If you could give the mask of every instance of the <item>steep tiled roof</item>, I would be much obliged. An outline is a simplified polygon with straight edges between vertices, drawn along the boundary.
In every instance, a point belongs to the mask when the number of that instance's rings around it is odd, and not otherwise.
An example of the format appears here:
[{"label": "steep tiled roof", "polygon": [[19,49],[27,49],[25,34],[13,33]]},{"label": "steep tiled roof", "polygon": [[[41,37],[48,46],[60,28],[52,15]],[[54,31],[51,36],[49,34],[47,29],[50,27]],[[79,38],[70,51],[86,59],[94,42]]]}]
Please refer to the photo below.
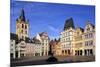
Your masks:
[{"label": "steep tiled roof", "polygon": [[39,40],[34,37],[32,40],[33,43],[37,43],[35,44],[41,43],[40,40]]},{"label": "steep tiled roof", "polygon": [[18,39],[18,35],[14,34],[15,33],[10,33],[10,38],[11,40],[15,40],[16,44],[20,42]]},{"label": "steep tiled roof", "polygon": [[83,32],[84,32],[84,29],[81,27],[77,27]]},{"label": "steep tiled roof", "polygon": [[47,33],[45,32],[41,32],[43,33],[39,33],[40,37],[43,36],[47,36]]},{"label": "steep tiled roof", "polygon": [[22,8],[21,13],[19,17],[21,20],[25,22],[26,21],[25,17],[24,8],[23,10]]},{"label": "steep tiled roof", "polygon": [[16,40],[17,38],[18,40],[18,35],[14,34],[15,33],[10,33],[10,39]]}]

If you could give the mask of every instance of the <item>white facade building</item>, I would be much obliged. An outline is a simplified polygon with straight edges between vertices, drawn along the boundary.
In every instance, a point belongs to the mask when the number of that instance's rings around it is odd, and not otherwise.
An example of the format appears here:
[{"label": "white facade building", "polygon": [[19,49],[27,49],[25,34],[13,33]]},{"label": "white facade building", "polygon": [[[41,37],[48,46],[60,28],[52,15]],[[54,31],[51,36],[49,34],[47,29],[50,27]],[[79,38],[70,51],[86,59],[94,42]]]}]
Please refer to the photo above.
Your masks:
[{"label": "white facade building", "polygon": [[62,32],[61,33],[60,37],[61,39],[61,45],[62,51],[62,55],[72,55],[73,51],[72,46],[73,48],[74,39],[73,34],[74,36],[74,29],[71,28]]},{"label": "white facade building", "polygon": [[35,46],[32,42],[28,42],[26,45],[26,56],[29,57],[35,56]]},{"label": "white facade building", "polygon": [[49,38],[47,33],[45,32],[41,32],[43,33],[37,34],[36,39],[38,39],[40,42],[42,46],[42,56],[48,56],[49,48]]},{"label": "white facade building", "polygon": [[10,54],[11,58],[16,58],[15,53],[15,47],[16,43],[15,40],[11,39],[10,42]]},{"label": "white facade building", "polygon": [[87,56],[95,55],[95,26],[92,24],[88,22],[86,26],[85,25],[84,38],[84,55]]},{"label": "white facade building", "polygon": [[26,42],[24,41],[19,42],[16,46],[16,54],[18,58],[25,57],[26,55]]},{"label": "white facade building", "polygon": [[73,53],[73,48],[74,38],[73,34],[74,36],[74,26],[73,19],[71,18],[67,20],[66,20],[65,24],[64,29],[61,33],[60,35],[61,47],[62,51],[62,55],[72,55]]}]

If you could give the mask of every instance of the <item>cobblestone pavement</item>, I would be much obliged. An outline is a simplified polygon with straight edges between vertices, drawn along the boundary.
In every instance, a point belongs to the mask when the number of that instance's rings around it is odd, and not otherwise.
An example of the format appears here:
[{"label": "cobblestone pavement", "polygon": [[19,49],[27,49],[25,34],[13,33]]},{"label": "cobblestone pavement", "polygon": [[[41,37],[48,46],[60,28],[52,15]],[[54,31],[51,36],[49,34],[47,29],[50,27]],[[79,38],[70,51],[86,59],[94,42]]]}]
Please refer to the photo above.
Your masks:
[{"label": "cobblestone pavement", "polygon": [[22,66],[26,65],[24,66],[29,65],[36,65],[49,64],[54,64],[63,63],[67,63],[80,62],[86,62],[95,61],[95,56],[54,56],[59,60],[56,62],[49,62],[45,61],[51,56],[44,56],[42,57],[36,57],[26,58],[14,60],[11,61],[11,66]]},{"label": "cobblestone pavement", "polygon": [[56,58],[60,61],[95,61],[95,56],[56,56]]}]

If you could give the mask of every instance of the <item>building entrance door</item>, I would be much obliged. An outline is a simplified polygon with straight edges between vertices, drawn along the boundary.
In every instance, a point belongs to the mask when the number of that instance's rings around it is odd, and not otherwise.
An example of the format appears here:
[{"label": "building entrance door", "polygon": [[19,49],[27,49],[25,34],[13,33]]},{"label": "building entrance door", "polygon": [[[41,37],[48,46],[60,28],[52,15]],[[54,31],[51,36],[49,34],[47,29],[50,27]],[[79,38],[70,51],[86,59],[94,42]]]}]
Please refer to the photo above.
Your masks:
[{"label": "building entrance door", "polygon": [[15,54],[16,58],[18,58],[18,51],[16,51]]}]

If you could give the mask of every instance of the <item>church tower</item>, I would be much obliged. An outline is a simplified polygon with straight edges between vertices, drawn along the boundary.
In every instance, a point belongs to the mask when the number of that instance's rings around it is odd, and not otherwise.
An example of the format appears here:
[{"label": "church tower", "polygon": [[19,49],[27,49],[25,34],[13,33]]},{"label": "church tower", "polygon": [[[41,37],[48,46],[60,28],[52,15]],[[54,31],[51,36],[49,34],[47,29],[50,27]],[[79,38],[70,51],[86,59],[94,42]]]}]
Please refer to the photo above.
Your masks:
[{"label": "church tower", "polygon": [[26,21],[24,10],[25,9],[22,9],[19,17],[16,21],[16,34],[17,34],[19,39],[25,40],[26,38],[27,37],[28,37],[29,26],[28,21]]}]

